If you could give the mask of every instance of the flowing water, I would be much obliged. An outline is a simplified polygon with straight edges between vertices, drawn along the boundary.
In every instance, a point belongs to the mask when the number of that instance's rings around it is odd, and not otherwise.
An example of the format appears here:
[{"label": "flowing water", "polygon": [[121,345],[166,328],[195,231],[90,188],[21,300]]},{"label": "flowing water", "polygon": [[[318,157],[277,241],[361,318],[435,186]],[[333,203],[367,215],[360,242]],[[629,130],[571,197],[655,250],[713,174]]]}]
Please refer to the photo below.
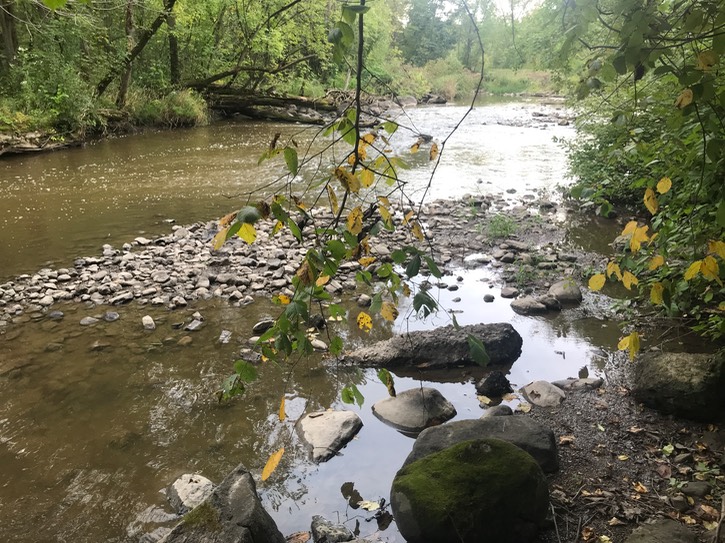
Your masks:
[{"label": "flowing water", "polygon": [[[257,474],[271,452],[284,445],[287,453],[270,480],[258,484],[264,502],[284,534],[307,529],[312,515],[320,514],[386,540],[402,541],[395,528],[356,508],[356,499],[387,500],[391,480],[412,446],[412,440],[379,422],[369,407],[388,393],[372,371],[353,371],[312,360],[287,371],[262,364],[259,378],[241,399],[222,407],[213,396],[258,318],[276,313],[264,299],[242,310],[214,300],[173,312],[157,308],[124,306],[119,320],[84,328],[77,323],[86,315],[102,315],[108,308],[60,305],[66,317],[58,322],[33,314],[9,326],[0,337],[0,542],[134,542],[165,522],[173,524],[161,490],[183,473],[199,472],[217,482],[240,461]],[[14,158],[0,163],[0,279],[33,272],[44,265],[68,265],[76,256],[97,254],[104,242],[119,245],[138,236],[169,232],[168,218],[180,224],[217,217],[236,206],[233,196],[266,186],[284,171],[273,161],[257,166],[257,158],[277,132],[310,141],[299,126],[239,121],[174,132],[150,132],[40,156]],[[454,197],[469,193],[517,191],[516,197],[542,189],[550,192],[564,179],[564,153],[552,138],[573,136],[571,128],[531,123],[531,112],[547,110],[538,103],[505,103],[477,108],[448,144],[428,198]],[[554,318],[530,318],[514,315],[505,299],[481,304],[483,294],[498,292],[486,270],[450,270],[449,284],[461,277],[459,292],[439,291],[440,303],[457,310],[459,323],[510,321],[524,338],[523,356],[510,368],[509,379],[518,386],[535,379],[558,379],[576,375],[582,369],[598,373],[619,330],[574,309]],[[306,410],[340,407],[340,389],[354,381],[365,396],[364,406],[345,406],[359,413],[365,426],[339,457],[318,466],[310,463],[294,432],[294,420]],[[476,418],[482,413],[472,382],[483,374],[463,369],[436,376],[399,373],[395,378],[398,391],[426,384],[438,388],[456,407],[459,418]],[[399,123],[442,139],[466,109],[453,106],[415,109]],[[410,158],[406,192],[423,195],[432,171],[425,152]],[[394,332],[447,324],[442,318],[424,323],[406,317],[406,306],[394,325],[377,321],[369,339],[382,339]],[[186,333],[177,326],[194,311],[201,311],[207,322],[187,346],[177,343]],[[403,150],[415,142],[415,135],[401,130],[392,144]],[[340,325],[351,344],[362,344],[362,334],[355,326]],[[288,421],[280,425],[276,415],[281,396],[286,396]],[[144,313],[156,319],[157,330],[146,333],[139,324]],[[229,344],[217,341],[223,329],[233,333]],[[575,231],[572,239],[586,243]]]}]

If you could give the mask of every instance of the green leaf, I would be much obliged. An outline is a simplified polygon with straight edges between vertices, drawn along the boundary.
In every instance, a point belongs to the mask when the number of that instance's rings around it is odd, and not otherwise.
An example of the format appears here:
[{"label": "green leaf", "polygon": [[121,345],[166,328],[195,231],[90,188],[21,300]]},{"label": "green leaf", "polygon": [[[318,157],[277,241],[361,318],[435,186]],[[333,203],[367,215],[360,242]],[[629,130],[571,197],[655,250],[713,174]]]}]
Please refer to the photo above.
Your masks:
[{"label": "green leaf", "polygon": [[414,310],[418,313],[422,312],[424,317],[428,316],[437,309],[437,303],[430,296],[427,292],[419,292],[414,296],[413,300],[413,304]]},{"label": "green leaf", "polygon": [[397,249],[398,250],[394,250],[391,254],[391,257],[394,263],[399,265],[403,263],[404,262],[406,258],[406,254],[403,250]]},{"label": "green leaf", "polygon": [[394,380],[392,374],[386,368],[382,368],[377,371],[377,376],[386,387],[390,396],[392,397],[396,397],[396,392],[394,386]]},{"label": "green leaf", "polygon": [[364,397],[354,383],[343,388],[341,392],[341,400],[345,403],[349,404],[353,404],[357,403],[361,408],[364,401]]},{"label": "green leaf", "polygon": [[335,259],[340,260],[345,257],[347,251],[344,245],[341,241],[337,240],[330,240],[327,244],[327,248],[330,253]]},{"label": "green leaf", "polygon": [[291,174],[296,175],[298,170],[298,155],[296,149],[288,146],[284,150],[284,156],[287,167]]},{"label": "green leaf", "polygon": [[350,9],[348,5],[342,5],[342,17],[344,21],[351,25],[355,22],[356,16],[357,15],[355,11]]},{"label": "green leaf", "polygon": [[469,347],[469,351],[473,360],[482,367],[487,367],[490,362],[490,358],[487,353],[485,346],[481,341],[481,340],[470,334],[467,336],[467,340]]},{"label": "green leaf", "polygon": [[382,124],[384,130],[389,134],[394,134],[397,130],[399,126],[398,124],[392,121],[387,121]]},{"label": "green leaf", "polygon": [[291,218],[290,217],[287,221],[287,225],[292,233],[298,241],[302,241],[302,234],[300,229],[295,221]]},{"label": "green leaf", "polygon": [[67,1],[68,0],[43,0],[43,2],[47,8],[55,10],[62,7],[66,5]]},{"label": "green leaf", "polygon": [[406,268],[406,275],[410,278],[414,277],[418,275],[421,264],[421,259],[420,255],[415,255],[408,264]]},{"label": "green leaf", "polygon": [[329,347],[330,353],[334,356],[338,356],[342,354],[343,348],[343,339],[339,336],[334,336],[331,341]]},{"label": "green leaf", "polygon": [[249,383],[257,379],[258,373],[256,368],[250,363],[244,360],[239,359],[234,364],[234,369],[239,378],[244,382]]},{"label": "green leaf", "polygon": [[342,9],[351,11],[354,13],[359,14],[363,14],[368,12],[370,8],[369,6],[357,5],[347,5]]},{"label": "green leaf", "polygon": [[442,277],[442,274],[435,262],[431,257],[426,256],[425,261],[431,274],[435,277],[439,279]]},{"label": "green leaf", "polygon": [[253,206],[244,206],[237,214],[236,220],[240,223],[249,224],[253,224],[257,222],[261,217],[259,210]]}]

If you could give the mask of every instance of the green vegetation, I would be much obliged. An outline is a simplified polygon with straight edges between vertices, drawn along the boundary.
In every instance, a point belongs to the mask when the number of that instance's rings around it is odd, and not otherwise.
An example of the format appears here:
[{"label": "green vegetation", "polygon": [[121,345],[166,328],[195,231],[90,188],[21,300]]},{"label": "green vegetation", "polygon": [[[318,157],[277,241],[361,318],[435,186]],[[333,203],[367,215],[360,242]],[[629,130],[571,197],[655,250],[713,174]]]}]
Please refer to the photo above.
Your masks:
[{"label": "green vegetation", "polygon": [[486,227],[486,232],[491,239],[499,239],[508,238],[517,231],[517,225],[514,219],[504,214],[500,213],[491,217]]},{"label": "green vegetation", "polygon": [[221,528],[219,513],[209,502],[206,501],[201,504],[190,511],[183,518],[183,523],[191,527],[196,527],[201,528],[207,531],[219,531]]}]

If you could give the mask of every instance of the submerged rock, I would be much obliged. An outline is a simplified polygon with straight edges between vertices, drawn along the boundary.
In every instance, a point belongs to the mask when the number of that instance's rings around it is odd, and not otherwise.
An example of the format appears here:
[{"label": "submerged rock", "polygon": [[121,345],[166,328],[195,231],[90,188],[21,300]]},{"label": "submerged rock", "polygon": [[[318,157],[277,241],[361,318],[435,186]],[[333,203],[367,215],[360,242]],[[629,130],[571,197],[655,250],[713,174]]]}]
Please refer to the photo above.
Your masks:
[{"label": "submerged rock", "polygon": [[502,371],[495,370],[476,384],[476,389],[477,393],[491,398],[499,398],[508,393],[514,392],[510,383]]},{"label": "submerged rock", "polygon": [[462,442],[441,451],[429,455],[403,467],[396,475],[391,488],[391,503],[397,526],[408,543],[448,543],[452,542],[475,543],[485,540],[500,543],[525,543],[532,540],[546,516],[549,505],[547,482],[540,468],[530,455],[510,443],[494,439],[476,439]]},{"label": "submerged rock", "polygon": [[372,408],[374,415],[387,424],[403,432],[416,434],[429,427],[444,423],[457,415],[454,407],[438,390],[426,387],[407,390],[399,393],[394,397],[386,398],[375,403]]},{"label": "submerged rock", "polygon": [[210,496],[214,489],[212,481],[198,474],[184,474],[177,479],[169,488],[167,493],[169,502],[172,508],[179,514],[184,514],[199,505]]},{"label": "submerged rock", "polygon": [[307,414],[299,423],[299,431],[303,439],[311,448],[312,460],[317,463],[329,460],[353,438],[361,428],[363,424],[358,415],[351,411],[320,411]]},{"label": "submerged rock", "polygon": [[152,317],[148,315],[146,315],[142,317],[142,324],[144,329],[149,331],[154,330],[156,329],[156,325]]},{"label": "submerged rock", "polygon": [[353,533],[345,526],[341,524],[335,524],[318,515],[312,517],[311,528],[312,538],[315,543],[338,543],[352,541],[355,537]]},{"label": "submerged rock", "polygon": [[473,335],[482,341],[492,364],[500,365],[513,363],[521,354],[522,339],[516,330],[508,323],[464,325],[458,329],[451,325],[428,331],[417,331],[394,337],[349,354],[344,358],[347,362],[366,366],[381,367],[411,366],[421,369],[443,368],[464,365],[476,365],[471,355],[467,335]]},{"label": "submerged rock", "polygon": [[185,515],[183,519],[167,536],[162,539],[162,543],[226,543],[232,541],[236,543],[285,543],[285,539],[279,531],[273,520],[263,507],[257,494],[253,476],[241,464],[231,473],[222,482],[201,504]]}]

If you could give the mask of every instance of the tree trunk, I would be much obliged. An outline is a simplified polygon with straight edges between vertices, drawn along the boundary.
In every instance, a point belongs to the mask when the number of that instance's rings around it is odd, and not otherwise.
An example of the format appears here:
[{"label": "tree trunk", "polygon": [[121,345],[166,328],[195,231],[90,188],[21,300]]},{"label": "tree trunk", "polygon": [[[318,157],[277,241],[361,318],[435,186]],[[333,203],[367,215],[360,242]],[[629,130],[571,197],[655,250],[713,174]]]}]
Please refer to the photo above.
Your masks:
[{"label": "tree trunk", "polygon": [[180,82],[181,77],[180,74],[179,47],[175,29],[175,16],[171,13],[167,19],[167,26],[169,33],[168,40],[169,38],[169,60],[171,83],[176,87]]},{"label": "tree trunk", "polygon": [[15,16],[13,12],[13,0],[0,0],[0,34],[2,35],[3,49],[3,56],[0,60],[2,66],[7,69],[14,60],[18,49],[18,44],[16,27],[15,22]]},{"label": "tree trunk", "polygon": [[127,53],[120,66],[113,69],[98,83],[96,90],[96,96],[99,97],[105,92],[112,81],[130,65],[133,61],[142,51],[171,13],[177,0],[167,0],[166,9],[158,15],[149,28],[141,34],[135,46]]},{"label": "tree trunk", "polygon": [[[119,90],[116,101],[116,106],[121,110],[125,105],[132,72],[132,64],[130,61],[126,66],[121,75]],[[134,0],[127,0],[125,15],[125,30],[127,42],[127,48],[128,54],[133,50],[134,44],[134,40],[133,35],[134,31],[133,16],[133,4]]]}]

